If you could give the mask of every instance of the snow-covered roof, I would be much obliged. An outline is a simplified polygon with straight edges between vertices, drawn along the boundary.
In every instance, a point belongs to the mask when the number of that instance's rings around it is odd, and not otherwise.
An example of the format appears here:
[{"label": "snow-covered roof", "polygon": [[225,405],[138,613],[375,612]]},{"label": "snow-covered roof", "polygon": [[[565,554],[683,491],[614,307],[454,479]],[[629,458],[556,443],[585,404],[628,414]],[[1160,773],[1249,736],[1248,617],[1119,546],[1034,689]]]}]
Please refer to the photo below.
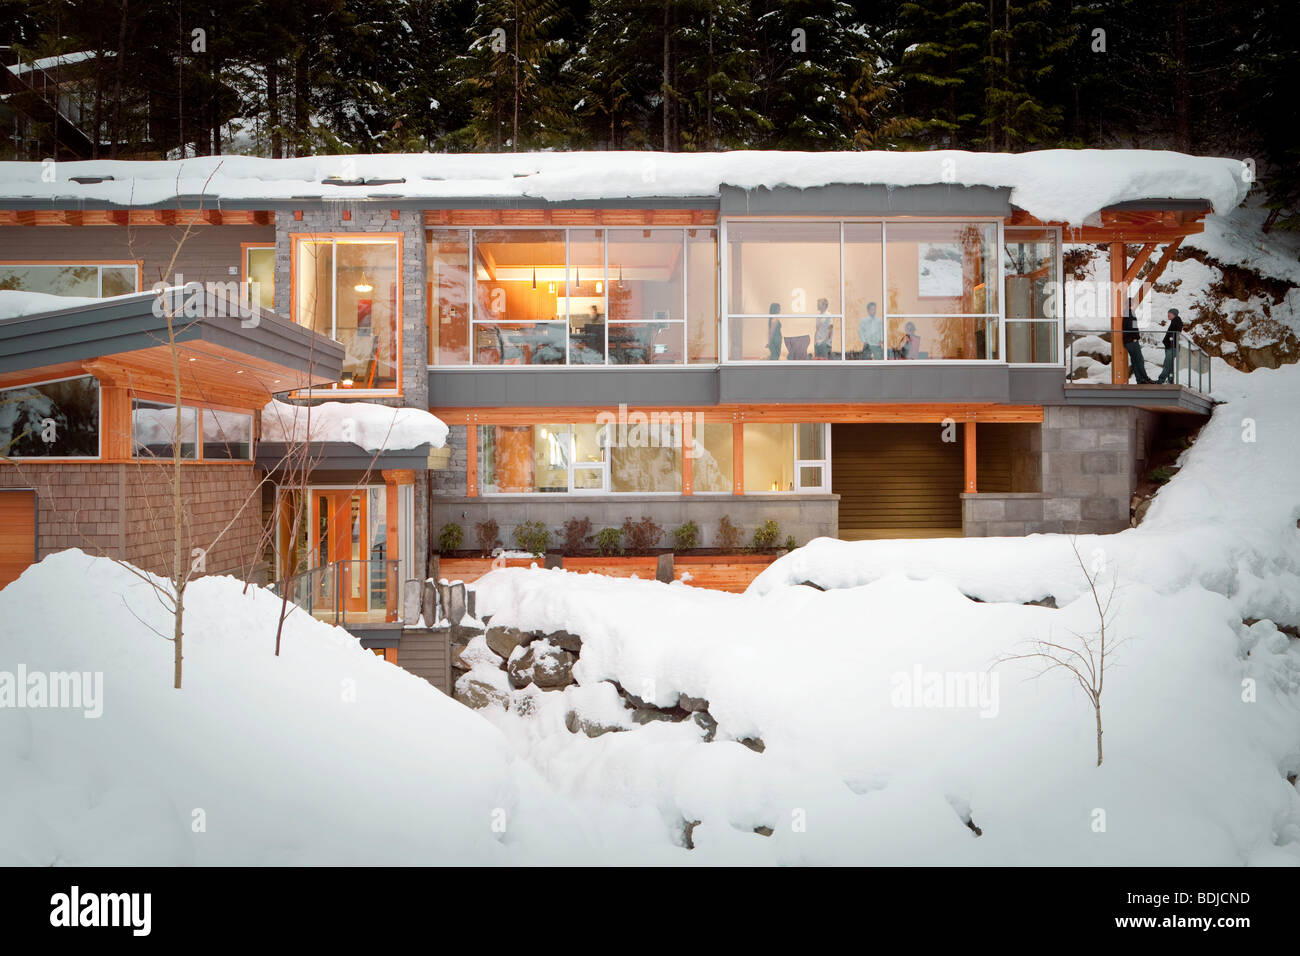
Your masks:
[{"label": "snow-covered roof", "polygon": [[434,209],[441,202],[476,200],[610,201],[718,198],[724,185],[745,189],[853,184],[901,187],[940,184],[1010,188],[1012,204],[1040,219],[1080,225],[1093,213],[1118,203],[1162,199],[1209,201],[1217,213],[1225,213],[1243,201],[1251,183],[1245,166],[1238,160],[1145,150],[1052,150],[1014,154],[949,151],[903,152],[819,152],[736,151],[719,153],[563,152],[501,154],[411,154],[327,156],[277,160],[243,156],[205,157],[168,162],[102,161],[59,163],[51,183],[48,169],[38,163],[0,163],[0,200],[11,206],[25,202],[154,206],[202,196],[212,203],[327,199],[424,200]]},{"label": "snow-covered roof", "polygon": [[351,442],[370,452],[412,450],[427,444],[437,449],[444,446],[448,430],[447,424],[426,410],[413,407],[393,407],[363,402],[326,402],[312,406],[293,405],[273,399],[264,407],[262,415],[262,440],[270,442]]}]

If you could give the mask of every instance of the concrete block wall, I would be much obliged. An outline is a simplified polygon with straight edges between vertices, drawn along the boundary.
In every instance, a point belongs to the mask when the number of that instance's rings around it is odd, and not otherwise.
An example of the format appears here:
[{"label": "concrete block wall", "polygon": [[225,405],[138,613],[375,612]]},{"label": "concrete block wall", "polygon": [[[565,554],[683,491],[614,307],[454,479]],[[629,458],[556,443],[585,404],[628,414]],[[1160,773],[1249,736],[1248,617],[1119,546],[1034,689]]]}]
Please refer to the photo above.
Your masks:
[{"label": "concrete block wall", "polygon": [[743,531],[743,545],[750,545],[754,529],[771,518],[779,522],[782,543],[791,534],[800,545],[820,536],[837,536],[839,496],[823,495],[794,497],[747,495],[672,496],[620,494],[592,496],[519,497],[507,496],[453,497],[435,496],[433,504],[433,534],[452,521],[463,527],[465,548],[477,548],[476,524],[492,518],[498,522],[500,539],[507,548],[514,548],[513,530],[524,521],[541,521],[552,530],[556,546],[562,541],[561,531],[565,521],[572,517],[591,519],[593,534],[605,527],[621,527],[626,518],[652,517],[666,532],[660,546],[669,547],[672,543],[671,530],[692,519],[701,527],[700,547],[716,547],[718,522],[724,514]]},{"label": "concrete block wall", "polygon": [[[0,488],[31,487],[38,492],[38,557],[69,548],[126,560],[153,573],[168,573],[172,562],[171,469],[153,464],[24,462],[21,466],[0,465]],[[258,559],[262,537],[261,506],[253,464],[185,465],[181,474],[185,513],[181,531],[183,550],[188,557],[194,548],[204,548],[206,570],[211,573],[247,568]]]}]

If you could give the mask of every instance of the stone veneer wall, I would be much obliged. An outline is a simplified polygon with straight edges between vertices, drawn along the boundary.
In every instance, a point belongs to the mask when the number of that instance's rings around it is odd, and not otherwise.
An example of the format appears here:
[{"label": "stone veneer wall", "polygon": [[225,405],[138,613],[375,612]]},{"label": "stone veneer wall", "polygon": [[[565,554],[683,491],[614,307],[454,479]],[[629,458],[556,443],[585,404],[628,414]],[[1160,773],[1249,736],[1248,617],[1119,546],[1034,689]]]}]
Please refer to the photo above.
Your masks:
[{"label": "stone veneer wall", "polygon": [[[428,345],[426,315],[426,251],[423,213],[418,210],[400,210],[395,220],[391,210],[371,204],[346,201],[304,204],[301,220],[295,220],[291,211],[276,212],[275,299],[278,313],[290,318],[291,235],[305,233],[402,233],[402,393],[400,397],[362,399],[370,402],[428,409]],[[417,474],[414,493],[413,578],[424,579],[429,545],[429,482]],[[329,398],[346,399],[346,393],[330,393]],[[343,219],[344,212],[350,213],[350,220]]]},{"label": "stone veneer wall", "polygon": [[1129,526],[1129,502],[1155,428],[1152,415],[1129,406],[1056,406],[1045,406],[1040,441],[1041,493],[962,495],[964,535],[969,536],[1010,536],[1034,533],[1110,533]]},{"label": "stone veneer wall", "polygon": [[[38,501],[38,557],[69,548],[126,560],[153,573],[167,573],[172,562],[171,469],[152,464],[53,463],[24,462],[21,466],[0,465],[0,488],[36,488]],[[210,574],[248,568],[258,560],[262,536],[261,505],[253,464],[241,465],[184,465],[182,473],[182,491],[186,508],[182,542],[187,557],[195,547],[206,549],[205,567]]]},{"label": "stone veneer wall", "polygon": [[477,547],[476,524],[491,519],[498,521],[500,538],[506,548],[514,548],[513,531],[517,525],[526,521],[542,521],[553,533],[553,544],[560,545],[563,522],[572,517],[591,519],[593,534],[605,527],[621,527],[626,518],[652,517],[666,532],[660,546],[672,546],[671,531],[688,520],[695,520],[701,531],[700,547],[715,547],[718,522],[724,514],[743,530],[743,544],[749,546],[755,529],[770,518],[779,522],[782,545],[789,534],[801,545],[816,537],[838,535],[838,495],[815,495],[795,497],[747,495],[699,495],[691,496],[620,494],[615,495],[518,497],[508,496],[451,497],[438,494],[433,501],[433,534],[450,521],[462,526],[466,548]]}]

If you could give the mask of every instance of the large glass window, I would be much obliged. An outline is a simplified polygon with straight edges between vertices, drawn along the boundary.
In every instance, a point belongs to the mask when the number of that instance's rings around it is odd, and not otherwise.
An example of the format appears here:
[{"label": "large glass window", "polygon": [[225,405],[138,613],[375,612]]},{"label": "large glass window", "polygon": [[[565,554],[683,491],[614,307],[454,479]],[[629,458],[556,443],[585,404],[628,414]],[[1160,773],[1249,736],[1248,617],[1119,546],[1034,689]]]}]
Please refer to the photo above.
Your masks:
[{"label": "large glass window", "polygon": [[699,423],[694,428],[694,446],[695,456],[692,463],[693,491],[700,494],[715,493],[729,493],[733,492],[734,470],[734,444],[733,425],[729,423]]},{"label": "large glass window", "polygon": [[688,229],[686,233],[687,265],[687,344],[689,361],[693,363],[716,363],[719,357],[718,348],[719,329],[717,235],[714,229]]},{"label": "large glass window", "polygon": [[658,227],[602,229],[437,229],[427,231],[430,363],[434,365],[644,365],[718,361],[717,230]]},{"label": "large glass window", "polygon": [[609,234],[610,312],[609,355],[611,364],[679,364],[683,361],[685,345],[685,252],[683,231],[679,229],[643,229],[639,230],[611,230]]},{"label": "large glass window", "polygon": [[845,223],[844,229],[845,328],[845,358],[858,360],[879,360],[884,358],[884,281],[883,228],[880,223]]},{"label": "large glass window", "polygon": [[568,315],[565,291],[566,252],[563,230],[484,230],[474,233],[474,275],[475,281],[473,363],[492,365],[564,364],[566,357]]},{"label": "large glass window", "polygon": [[591,423],[531,425],[478,426],[479,489],[484,494],[643,492],[681,493],[682,483],[681,426],[675,422],[624,427]]},{"label": "large glass window", "polygon": [[203,409],[201,414],[203,441],[202,446],[202,458],[212,460],[248,460],[252,458],[253,435],[253,417],[249,414],[213,409]]},{"label": "large glass window", "polygon": [[0,456],[14,458],[32,457],[61,458],[94,458],[99,456],[99,384],[95,378],[87,376],[0,390]]},{"label": "large glass window", "polygon": [[732,360],[805,360],[836,357],[840,354],[841,301],[840,252],[840,224],[820,222],[775,223],[736,222],[728,228],[729,309],[729,354]]},{"label": "large glass window", "polygon": [[393,390],[397,388],[400,363],[400,295],[399,240],[395,237],[362,236],[324,239],[304,238],[297,240],[295,292],[295,320],[345,345],[341,388]]},{"label": "large glass window", "polygon": [[433,230],[428,233],[427,251],[430,364],[446,366],[467,365],[470,360],[470,267],[468,230]]},{"label": "large glass window", "polygon": [[[177,410],[175,405],[165,403],[133,399],[132,404],[132,434],[133,456],[137,458],[172,458],[176,438]],[[197,409],[182,406],[181,411],[179,457],[183,459],[197,459]]]},{"label": "large glass window", "polygon": [[1059,361],[1059,311],[1062,304],[1058,265],[1060,242],[1057,229],[1005,229],[1004,268],[1007,361],[1014,363],[1055,363]]},{"label": "large glass window", "polygon": [[997,287],[992,281],[996,260],[996,223],[907,222],[885,224],[887,298],[886,345],[894,359],[920,359],[981,360],[998,358]]},{"label": "large glass window", "polygon": [[747,423],[743,426],[744,486],[746,493],[764,493],[824,491],[829,485],[826,444],[826,426],[821,423]]},{"label": "large glass window", "polygon": [[0,263],[0,290],[28,291],[55,295],[103,298],[139,292],[140,277],[137,264],[118,263],[56,264],[52,263]]}]

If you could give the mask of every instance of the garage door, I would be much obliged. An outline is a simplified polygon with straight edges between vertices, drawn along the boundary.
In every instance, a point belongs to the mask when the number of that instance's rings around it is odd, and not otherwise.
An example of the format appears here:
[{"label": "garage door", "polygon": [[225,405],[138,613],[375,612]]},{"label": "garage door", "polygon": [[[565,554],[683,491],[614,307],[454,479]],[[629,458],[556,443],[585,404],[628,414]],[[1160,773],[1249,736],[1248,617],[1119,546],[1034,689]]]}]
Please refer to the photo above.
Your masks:
[{"label": "garage door", "polygon": [[956,442],[943,442],[940,424],[869,424],[836,424],[832,426],[832,471],[833,491],[841,496],[839,507],[840,535],[844,538],[961,535],[961,493],[963,485],[963,460],[959,429]]},{"label": "garage door", "polygon": [[36,558],[36,493],[32,490],[0,490],[0,588],[17,578]]}]

